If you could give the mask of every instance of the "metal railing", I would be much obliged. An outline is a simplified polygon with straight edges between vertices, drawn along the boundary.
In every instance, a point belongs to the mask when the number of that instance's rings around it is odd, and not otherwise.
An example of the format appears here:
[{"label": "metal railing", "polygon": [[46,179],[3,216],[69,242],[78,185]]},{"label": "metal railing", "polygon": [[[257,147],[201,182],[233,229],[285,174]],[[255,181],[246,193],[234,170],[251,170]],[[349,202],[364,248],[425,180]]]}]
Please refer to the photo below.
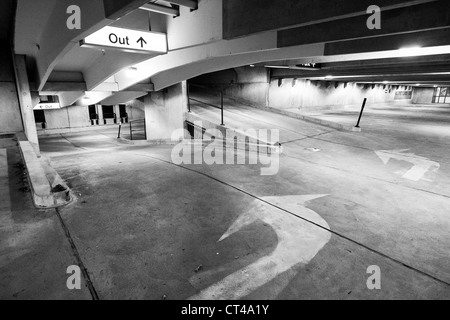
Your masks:
[{"label": "metal railing", "polygon": [[[187,88],[188,102],[188,112],[191,113],[191,100],[211,107],[216,108],[221,110],[221,125],[224,126],[224,95],[223,91],[215,90],[212,89],[208,87],[194,84],[188,84]],[[220,106],[215,105],[207,102],[201,101],[197,99],[191,97],[191,87],[194,88],[201,89],[208,92],[210,95],[211,93],[218,95],[220,98]]]},{"label": "metal railing", "polygon": [[[130,137],[129,135],[130,140],[147,140],[146,120],[144,119],[140,119],[138,120],[128,121],[130,122],[126,125],[129,125],[129,131]],[[118,139],[120,139],[122,135],[122,127],[124,124],[123,125],[120,121],[118,135]],[[142,137],[144,139],[135,139],[138,137]]]}]

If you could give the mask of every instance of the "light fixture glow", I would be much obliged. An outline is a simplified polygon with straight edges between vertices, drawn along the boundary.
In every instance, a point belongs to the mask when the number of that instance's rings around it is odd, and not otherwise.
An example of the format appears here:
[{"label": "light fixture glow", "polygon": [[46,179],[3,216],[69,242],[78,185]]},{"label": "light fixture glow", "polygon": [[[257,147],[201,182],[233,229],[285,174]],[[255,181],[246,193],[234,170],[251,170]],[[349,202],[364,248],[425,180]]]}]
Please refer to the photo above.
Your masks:
[{"label": "light fixture glow", "polygon": [[281,65],[279,66],[267,65],[264,67],[269,68],[273,68],[286,69],[290,69],[290,67],[288,66],[281,66]]},{"label": "light fixture glow", "polygon": [[325,80],[332,80],[334,77],[331,75],[329,75],[325,77]]},{"label": "light fixture glow", "polygon": [[422,52],[422,48],[419,46],[415,46],[411,47],[405,47],[398,50],[401,56],[405,57],[412,56],[420,55]]}]

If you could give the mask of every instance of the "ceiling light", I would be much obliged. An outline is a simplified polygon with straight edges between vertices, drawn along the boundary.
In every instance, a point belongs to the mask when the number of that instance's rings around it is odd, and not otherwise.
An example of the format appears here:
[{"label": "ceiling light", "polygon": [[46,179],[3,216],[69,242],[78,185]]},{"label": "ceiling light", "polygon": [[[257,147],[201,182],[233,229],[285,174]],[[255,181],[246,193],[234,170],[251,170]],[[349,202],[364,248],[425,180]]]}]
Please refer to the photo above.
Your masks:
[{"label": "ceiling light", "polygon": [[325,77],[325,80],[332,80],[334,77],[331,75],[329,75]]},{"label": "ceiling light", "polygon": [[253,64],[251,64],[250,67],[253,68],[256,66]]},{"label": "ceiling light", "polygon": [[411,47],[405,47],[398,50],[398,51],[400,54],[400,55],[405,57],[412,56],[420,55],[422,52],[422,48],[419,46],[415,46]]},{"label": "ceiling light", "polygon": [[281,66],[283,65],[277,66],[267,65],[264,67],[269,68],[277,68],[284,69],[288,69],[291,67],[287,66]]},{"label": "ceiling light", "polygon": [[383,84],[388,84],[390,82],[388,81],[384,81]]}]

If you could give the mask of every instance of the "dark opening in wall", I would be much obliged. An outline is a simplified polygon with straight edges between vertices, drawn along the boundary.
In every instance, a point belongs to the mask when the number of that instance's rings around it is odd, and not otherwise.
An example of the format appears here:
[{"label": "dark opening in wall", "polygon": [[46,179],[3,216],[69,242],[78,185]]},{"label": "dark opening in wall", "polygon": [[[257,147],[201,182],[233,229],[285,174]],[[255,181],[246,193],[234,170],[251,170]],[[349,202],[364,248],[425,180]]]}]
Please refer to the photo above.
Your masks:
[{"label": "dark opening in wall", "polygon": [[115,118],[114,109],[112,105],[110,106],[102,106],[103,112],[103,118],[106,119],[113,119]]},{"label": "dark opening in wall", "polygon": [[87,108],[89,108],[89,112],[90,120],[97,120],[98,118],[97,110],[95,105],[91,105]]},{"label": "dark opening in wall", "polygon": [[47,126],[45,124],[46,122],[44,110],[34,110],[35,123],[37,124],[41,124],[41,125],[43,129]]},{"label": "dark opening in wall", "polygon": [[126,105],[119,105],[120,113],[120,118],[127,118],[128,116],[127,112],[126,111]]}]

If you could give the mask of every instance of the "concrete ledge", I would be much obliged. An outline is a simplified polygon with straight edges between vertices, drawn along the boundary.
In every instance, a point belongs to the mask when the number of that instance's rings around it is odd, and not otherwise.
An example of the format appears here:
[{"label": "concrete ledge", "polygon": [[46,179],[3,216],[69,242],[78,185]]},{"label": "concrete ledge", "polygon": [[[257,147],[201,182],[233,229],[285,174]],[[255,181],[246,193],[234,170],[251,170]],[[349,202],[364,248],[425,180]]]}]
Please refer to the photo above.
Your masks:
[{"label": "concrete ledge", "polygon": [[46,129],[38,130],[38,136],[48,136],[67,133],[76,133],[88,131],[105,130],[105,128],[111,127],[109,128],[117,127],[117,131],[118,129],[118,124],[103,125],[102,123],[102,125],[98,125],[81,127],[68,128],[50,129]]},{"label": "concrete ledge", "polygon": [[37,207],[42,207],[44,208],[54,206],[53,197],[50,184],[47,178],[39,160],[31,144],[27,141],[19,141],[20,148],[28,173],[29,180],[34,202]]},{"label": "concrete ledge", "polygon": [[217,130],[221,132],[225,140],[227,147],[234,148],[235,144],[234,138],[231,142],[227,136],[227,131],[232,133],[237,139],[237,146],[239,149],[240,143],[244,143],[246,152],[252,149],[247,141],[247,138],[254,142],[257,146],[257,150],[254,151],[266,154],[278,153],[282,153],[282,147],[279,142],[273,143],[256,138],[258,137],[251,136],[242,131],[225,126],[220,125],[207,120],[199,116],[194,113],[185,113],[185,120],[195,124],[195,122],[202,122],[202,126],[204,130],[213,129]]},{"label": "concrete ledge", "polygon": [[237,99],[233,97],[227,96],[227,98],[250,107],[258,109],[269,112],[287,116],[293,118],[310,122],[338,130],[347,131],[353,131],[353,126],[341,124],[327,120],[322,119],[309,116],[294,112],[281,109],[274,108],[272,107],[260,106],[245,100],[241,99]]},{"label": "concrete ledge", "polygon": [[[45,159],[38,156],[29,141],[19,141],[20,150],[27,170],[33,199],[35,206],[39,208],[53,208],[65,205],[71,201],[70,190],[56,172],[51,168],[50,164],[45,162]],[[61,189],[55,192],[51,191],[58,186],[62,187]]]}]

